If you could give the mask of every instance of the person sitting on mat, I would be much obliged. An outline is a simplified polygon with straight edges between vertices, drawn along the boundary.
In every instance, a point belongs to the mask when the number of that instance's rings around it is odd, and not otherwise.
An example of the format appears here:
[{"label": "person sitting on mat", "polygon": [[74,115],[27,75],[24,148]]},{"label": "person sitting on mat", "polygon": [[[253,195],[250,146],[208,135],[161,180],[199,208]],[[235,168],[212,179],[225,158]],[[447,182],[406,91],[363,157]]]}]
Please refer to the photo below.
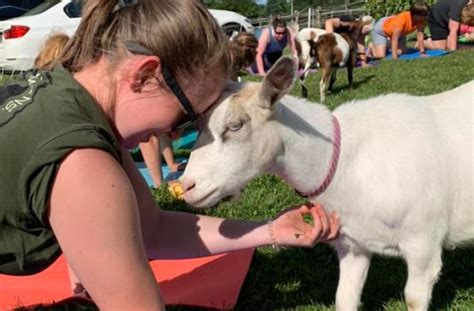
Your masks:
[{"label": "person sitting on mat", "polygon": [[254,63],[251,67],[252,72],[261,75],[265,75],[266,73],[276,62],[283,54],[283,51],[289,43],[290,52],[297,66],[298,66],[298,58],[295,40],[295,36],[284,20],[278,17],[273,19],[271,27],[263,28],[259,38],[257,52]]},{"label": "person sitting on mat", "polygon": [[[329,33],[335,32],[340,33],[349,31],[351,26],[351,22],[355,22],[356,18],[352,16],[346,15],[342,15],[342,16],[331,18],[325,21],[325,30]],[[366,35],[372,31],[373,27],[373,23],[363,26],[359,39],[357,43],[358,49],[357,54],[359,62],[361,67],[368,67],[369,65],[367,61],[366,48],[365,43],[366,39]],[[364,22],[372,21],[374,19],[370,16],[364,16],[360,19]]]},{"label": "person sitting on mat", "polygon": [[[173,259],[198,257],[267,245],[311,247],[318,242],[336,238],[339,222],[335,214],[327,215],[322,207],[306,204],[287,209],[268,222],[216,218],[197,214],[162,210],[156,206],[150,190],[128,151],[155,135],[159,135],[195,123],[217,100],[226,85],[230,68],[228,40],[212,15],[199,0],[96,0],[85,2],[80,23],[75,33],[66,46],[56,66],[51,71],[30,71],[0,88],[0,158],[2,165],[0,177],[0,259],[0,273],[14,275],[35,274],[47,268],[63,253],[71,268],[73,276],[80,281],[100,310],[164,310],[163,300],[148,260],[159,258]],[[306,215],[312,216],[313,222],[305,222]]]},{"label": "person sitting on mat", "polygon": [[418,48],[422,56],[426,56],[425,49],[423,44],[424,36],[425,19],[429,11],[429,6],[422,1],[415,1],[411,6],[409,11],[406,11],[396,15],[380,18],[375,24],[372,33],[372,42],[369,46],[369,53],[371,57],[378,58],[382,58],[386,57],[389,41],[393,59],[397,59],[398,56],[406,52],[406,35],[415,31],[417,31],[417,41],[419,45]]},{"label": "person sitting on mat", "polygon": [[171,140],[168,134],[163,134],[158,137],[157,135],[151,135],[149,140],[146,142],[141,142],[139,146],[142,156],[155,188],[159,188],[163,182],[162,163],[161,156],[162,154],[171,174],[184,171],[186,163],[180,163],[176,162],[173,152]]},{"label": "person sitting on mat", "polygon": [[434,4],[429,13],[427,20],[431,36],[432,37],[424,41],[424,46],[429,49],[440,49],[453,51],[457,49],[460,26],[462,24],[469,26],[474,26],[474,4],[468,0],[440,0]]}]

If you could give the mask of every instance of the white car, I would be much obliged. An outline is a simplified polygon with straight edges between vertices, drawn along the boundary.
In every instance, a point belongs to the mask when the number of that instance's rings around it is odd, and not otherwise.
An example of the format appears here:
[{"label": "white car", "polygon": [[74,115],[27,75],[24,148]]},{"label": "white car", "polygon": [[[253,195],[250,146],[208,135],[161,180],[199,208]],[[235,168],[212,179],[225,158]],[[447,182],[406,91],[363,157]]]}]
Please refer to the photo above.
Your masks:
[{"label": "white car", "polygon": [[[83,1],[79,0],[47,0],[22,16],[0,22],[0,71],[19,71],[31,69],[33,66],[34,60],[46,38],[53,32],[63,32],[70,36],[73,35],[80,21],[80,15]],[[241,15],[232,11],[216,10],[209,10],[216,19],[225,32],[229,36],[235,31],[246,31],[253,32],[253,27],[248,19]]]}]

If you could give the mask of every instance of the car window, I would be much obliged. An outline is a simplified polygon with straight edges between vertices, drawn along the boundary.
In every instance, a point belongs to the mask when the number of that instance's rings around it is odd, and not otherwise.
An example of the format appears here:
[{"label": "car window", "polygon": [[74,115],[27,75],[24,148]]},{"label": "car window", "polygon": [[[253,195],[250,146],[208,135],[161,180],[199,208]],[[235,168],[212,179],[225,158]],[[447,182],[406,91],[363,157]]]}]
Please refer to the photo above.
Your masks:
[{"label": "car window", "polygon": [[61,2],[60,0],[46,0],[46,1],[42,3],[30,10],[21,16],[29,16],[36,15],[42,13]]},{"label": "car window", "polygon": [[83,7],[84,0],[73,0],[72,2],[65,6],[64,10],[67,16],[71,18],[76,18],[81,16],[82,7]]}]

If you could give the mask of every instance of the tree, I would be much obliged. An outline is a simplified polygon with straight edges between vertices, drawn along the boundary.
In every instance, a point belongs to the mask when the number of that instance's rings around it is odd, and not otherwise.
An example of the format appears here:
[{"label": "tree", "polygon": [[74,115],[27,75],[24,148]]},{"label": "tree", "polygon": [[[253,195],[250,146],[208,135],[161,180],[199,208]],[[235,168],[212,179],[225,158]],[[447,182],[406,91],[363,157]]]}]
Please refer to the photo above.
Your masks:
[{"label": "tree", "polygon": [[268,0],[267,3],[266,7],[267,15],[286,15],[290,13],[290,5],[287,0]]},{"label": "tree", "polygon": [[[377,0],[368,0],[366,4],[366,8],[370,13],[374,17],[378,18],[395,14],[408,10],[413,0],[383,0],[385,1]],[[436,0],[428,0],[424,1],[429,5],[433,5]]]}]

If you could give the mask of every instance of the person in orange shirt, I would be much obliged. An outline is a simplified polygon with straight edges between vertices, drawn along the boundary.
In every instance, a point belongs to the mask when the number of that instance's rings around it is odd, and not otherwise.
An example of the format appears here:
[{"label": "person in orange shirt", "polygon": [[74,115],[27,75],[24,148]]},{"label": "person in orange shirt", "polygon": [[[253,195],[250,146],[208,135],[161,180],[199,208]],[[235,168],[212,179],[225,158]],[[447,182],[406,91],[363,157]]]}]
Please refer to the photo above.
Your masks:
[{"label": "person in orange shirt", "polygon": [[423,30],[425,25],[426,17],[429,12],[429,6],[422,1],[415,1],[411,6],[409,11],[405,11],[397,15],[382,18],[375,23],[372,33],[372,42],[369,46],[369,52],[373,58],[385,58],[389,41],[391,45],[392,55],[392,59],[397,59],[399,55],[404,53],[406,49],[406,35],[417,30],[417,40],[419,49],[422,56],[425,55],[425,50],[423,42],[424,38]]}]

